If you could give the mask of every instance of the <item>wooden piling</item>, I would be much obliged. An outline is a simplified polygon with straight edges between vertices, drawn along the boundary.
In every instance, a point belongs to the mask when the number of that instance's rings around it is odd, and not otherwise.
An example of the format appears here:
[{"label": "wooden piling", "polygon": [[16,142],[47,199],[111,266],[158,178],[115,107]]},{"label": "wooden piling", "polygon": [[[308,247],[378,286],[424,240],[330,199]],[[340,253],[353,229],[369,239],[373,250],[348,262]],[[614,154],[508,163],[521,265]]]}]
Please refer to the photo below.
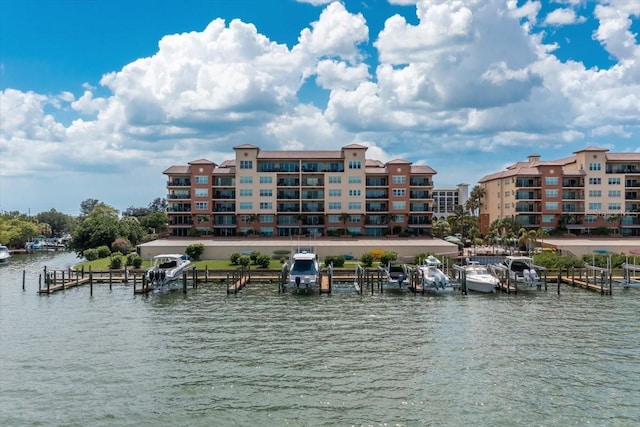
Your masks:
[{"label": "wooden piling", "polygon": [[187,273],[188,272],[184,271],[182,277],[183,281],[182,286],[184,295],[185,294],[187,293]]},{"label": "wooden piling", "polygon": [[22,290],[25,291],[25,286],[26,274],[26,270],[23,270],[22,279]]}]

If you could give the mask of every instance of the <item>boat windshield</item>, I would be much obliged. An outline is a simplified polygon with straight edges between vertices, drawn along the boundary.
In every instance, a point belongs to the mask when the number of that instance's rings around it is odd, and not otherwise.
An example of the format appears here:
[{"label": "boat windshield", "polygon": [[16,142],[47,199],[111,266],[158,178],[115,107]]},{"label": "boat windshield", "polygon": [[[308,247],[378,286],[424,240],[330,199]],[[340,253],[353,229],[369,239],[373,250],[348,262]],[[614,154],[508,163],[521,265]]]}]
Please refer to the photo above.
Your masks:
[{"label": "boat windshield", "polygon": [[293,264],[291,269],[290,274],[301,275],[314,275],[318,273],[317,269],[316,264],[313,260],[296,260]]}]

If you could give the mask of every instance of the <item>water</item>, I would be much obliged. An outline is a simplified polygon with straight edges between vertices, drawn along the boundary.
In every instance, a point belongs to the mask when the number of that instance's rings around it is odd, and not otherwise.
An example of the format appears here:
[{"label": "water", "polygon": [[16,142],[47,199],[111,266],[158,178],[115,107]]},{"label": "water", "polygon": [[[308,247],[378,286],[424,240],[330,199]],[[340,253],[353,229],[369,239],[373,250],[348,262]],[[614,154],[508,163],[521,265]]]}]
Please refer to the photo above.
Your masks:
[{"label": "water", "polygon": [[[72,253],[13,258],[10,265],[0,267],[0,426],[131,426],[146,425],[331,426],[335,425],[534,426],[632,426],[640,420],[640,289],[616,290],[611,297],[563,285],[560,297],[551,291],[531,295],[463,295],[435,296],[338,294],[318,296],[279,295],[275,285],[250,285],[235,296],[227,296],[223,284],[207,284],[184,295],[180,292],[134,296],[130,285],[95,285],[92,297],[85,286],[46,296],[36,295],[38,278],[43,266],[62,269],[75,261]],[[22,291],[22,270],[27,269],[26,291]]]}]

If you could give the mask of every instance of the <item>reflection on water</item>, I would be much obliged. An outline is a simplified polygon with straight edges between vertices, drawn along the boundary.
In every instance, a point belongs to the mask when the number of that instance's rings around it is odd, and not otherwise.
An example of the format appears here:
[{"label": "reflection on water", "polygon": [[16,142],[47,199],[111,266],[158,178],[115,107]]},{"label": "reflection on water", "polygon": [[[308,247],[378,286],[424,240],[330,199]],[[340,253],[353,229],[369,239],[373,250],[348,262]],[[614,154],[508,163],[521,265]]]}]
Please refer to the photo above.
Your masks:
[{"label": "reflection on water", "polygon": [[[0,424],[5,425],[397,425],[634,425],[640,404],[640,358],[636,349],[640,338],[640,292],[636,289],[617,292],[611,297],[563,286],[560,297],[551,291],[524,295],[421,296],[338,292],[328,296],[279,294],[276,284],[251,284],[237,295],[227,296],[223,284],[211,284],[187,291],[134,296],[130,285],[96,285],[92,297],[83,286],[48,296],[37,296],[37,281],[43,267],[64,268],[76,261],[71,253],[17,258],[0,269]],[[27,269],[26,291],[21,290],[22,272]]]}]

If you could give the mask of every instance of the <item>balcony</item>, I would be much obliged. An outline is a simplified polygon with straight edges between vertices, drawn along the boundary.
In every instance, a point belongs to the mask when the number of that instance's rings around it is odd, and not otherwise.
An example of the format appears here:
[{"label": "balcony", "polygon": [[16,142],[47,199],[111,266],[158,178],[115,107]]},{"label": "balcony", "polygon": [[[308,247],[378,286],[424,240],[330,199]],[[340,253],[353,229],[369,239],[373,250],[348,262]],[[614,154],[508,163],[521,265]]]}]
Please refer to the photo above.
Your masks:
[{"label": "balcony", "polygon": [[562,194],[562,199],[565,200],[584,200],[584,192],[582,191],[563,191]]},{"label": "balcony", "polygon": [[297,190],[279,190],[277,194],[277,198],[279,199],[298,200],[301,193]]},{"label": "balcony", "polygon": [[367,177],[365,181],[367,187],[387,187],[388,185],[388,181],[386,177],[385,178],[381,177]]},{"label": "balcony", "polygon": [[310,177],[308,178],[306,177],[302,179],[302,186],[307,187],[319,187],[324,186],[324,182],[323,179],[316,177]]},{"label": "balcony", "polygon": [[292,186],[298,187],[300,184],[300,180],[296,178],[280,178],[282,179],[278,179],[278,186],[287,187],[294,187]]},{"label": "balcony", "polygon": [[279,202],[277,211],[280,212],[300,212],[300,205],[297,203],[280,203]]},{"label": "balcony", "polygon": [[565,213],[571,213],[584,212],[584,204],[582,203],[563,203],[562,206],[562,212]]},{"label": "balcony", "polygon": [[380,189],[378,190],[371,190],[367,189],[365,195],[366,199],[388,199],[388,192],[389,191]]},{"label": "balcony", "polygon": [[214,199],[235,199],[235,191],[216,191],[214,194]]},{"label": "balcony", "polygon": [[233,203],[215,203],[214,206],[214,212],[235,212],[235,204]]},{"label": "balcony", "polygon": [[189,227],[193,225],[193,218],[190,216],[171,216],[168,223],[170,226],[177,227]]},{"label": "balcony", "polygon": [[429,212],[430,208],[428,204],[426,203],[410,203],[409,206],[409,211],[412,212]]},{"label": "balcony", "polygon": [[540,205],[538,202],[537,204],[531,203],[517,203],[515,209],[516,213],[529,212],[541,212]]},{"label": "balcony", "polygon": [[636,216],[631,216],[627,215],[621,218],[621,225],[622,227],[629,226],[640,226],[640,217]]},{"label": "balcony", "polygon": [[572,188],[583,188],[584,186],[584,180],[582,179],[576,179],[570,178],[572,179],[564,178],[562,184],[563,187]]},{"label": "balcony", "polygon": [[183,212],[191,212],[191,205],[189,204],[177,204],[175,205],[169,206],[168,210],[167,211],[168,213]]},{"label": "balcony", "polygon": [[515,185],[516,187],[525,188],[532,188],[541,187],[541,180],[538,178],[519,178],[515,180]]},{"label": "balcony", "polygon": [[175,179],[167,181],[167,186],[170,187],[190,187],[191,184],[190,179]]},{"label": "balcony", "polygon": [[417,215],[419,216],[414,215],[410,215],[408,218],[408,225],[430,225],[432,222],[430,217],[429,216]]},{"label": "balcony", "polygon": [[640,180],[629,180],[629,179],[625,181],[625,187],[629,188],[630,187],[636,187],[640,188]]},{"label": "balcony", "polygon": [[310,199],[316,199],[323,200],[324,198],[323,191],[315,190],[303,190],[301,194],[301,198],[309,200]]},{"label": "balcony", "polygon": [[388,210],[388,204],[386,203],[366,203],[365,210],[366,208],[366,212],[387,212]]},{"label": "balcony", "polygon": [[412,190],[409,195],[410,199],[430,199],[431,197],[429,192],[427,191],[420,191]]},{"label": "balcony", "polygon": [[237,225],[236,216],[234,215],[216,215],[214,218],[214,225],[217,226],[234,227]]},{"label": "balcony", "polygon": [[516,200],[541,200],[541,191],[521,191],[521,190],[516,192],[515,196]]},{"label": "balcony", "polygon": [[324,207],[323,203],[302,203],[302,212],[324,212]]},{"label": "balcony", "polygon": [[167,196],[168,201],[169,200],[181,200],[179,199],[185,200],[189,200],[190,198],[190,194],[187,190],[187,192],[173,192]]},{"label": "balcony", "polygon": [[517,223],[518,224],[522,226],[539,226],[540,224],[540,217],[536,215],[518,215],[515,219]]},{"label": "balcony", "polygon": [[625,194],[625,199],[628,200],[640,200],[640,192],[636,191],[626,191]]},{"label": "balcony", "polygon": [[410,177],[409,181],[409,185],[412,186],[432,186],[432,182],[429,178],[423,177]]},{"label": "balcony", "polygon": [[625,164],[613,165],[607,164],[606,169],[606,174],[621,174],[636,173],[640,172],[640,166],[635,164]]}]

